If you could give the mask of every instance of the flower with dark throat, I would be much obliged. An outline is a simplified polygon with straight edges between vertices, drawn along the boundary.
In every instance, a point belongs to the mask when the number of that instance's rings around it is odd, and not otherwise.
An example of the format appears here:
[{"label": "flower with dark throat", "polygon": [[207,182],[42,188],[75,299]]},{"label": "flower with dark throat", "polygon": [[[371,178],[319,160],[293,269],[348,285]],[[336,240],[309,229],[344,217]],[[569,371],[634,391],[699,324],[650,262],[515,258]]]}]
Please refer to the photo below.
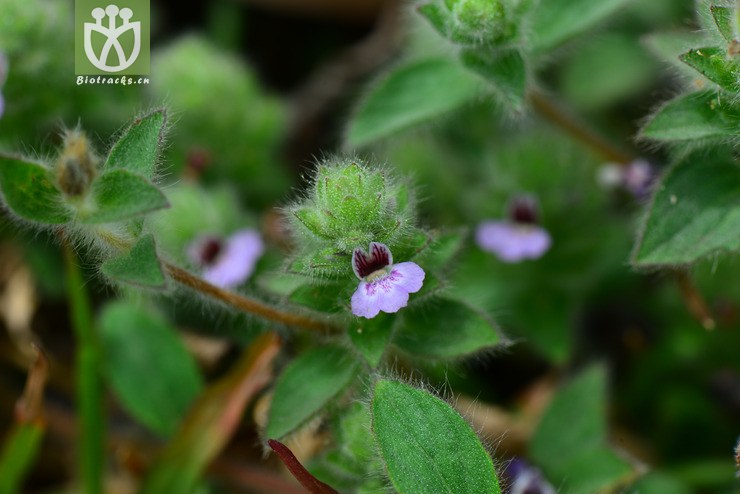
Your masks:
[{"label": "flower with dark throat", "polygon": [[538,206],[536,200],[529,196],[522,196],[514,199],[510,204],[508,218],[504,220],[490,220],[482,222],[477,228],[475,237],[477,245],[484,251],[494,253],[502,262],[515,263],[527,259],[539,259],[550,247],[552,242],[549,233],[538,224]]},{"label": "flower with dark throat", "polygon": [[506,494],[555,494],[555,490],[542,475],[539,470],[521,459],[515,458],[509,462],[505,469],[504,474],[508,482],[509,487]]},{"label": "flower with dark throat", "polygon": [[351,299],[351,307],[354,315],[367,318],[374,318],[379,312],[394,313],[408,304],[409,294],[417,292],[421,289],[425,275],[423,269],[413,262],[404,262],[394,265],[391,251],[386,245],[376,242],[371,242],[367,253],[359,247],[353,251],[352,265],[355,275],[361,280]]},{"label": "flower with dark throat", "polygon": [[264,252],[264,243],[259,233],[252,229],[244,229],[238,231],[226,238],[208,235],[199,237],[188,246],[187,253],[192,262],[202,269],[202,277],[207,281],[222,288],[232,288],[238,286],[249,278],[253,272],[257,262]]}]

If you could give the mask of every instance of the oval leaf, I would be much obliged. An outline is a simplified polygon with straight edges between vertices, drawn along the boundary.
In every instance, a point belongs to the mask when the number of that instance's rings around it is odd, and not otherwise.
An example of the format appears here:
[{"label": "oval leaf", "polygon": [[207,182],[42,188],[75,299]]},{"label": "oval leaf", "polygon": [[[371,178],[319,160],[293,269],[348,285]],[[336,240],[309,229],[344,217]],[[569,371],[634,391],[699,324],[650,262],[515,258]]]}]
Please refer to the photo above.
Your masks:
[{"label": "oval leaf", "polygon": [[740,124],[740,107],[733,103],[727,98],[721,98],[716,92],[707,91],[681,96],[672,100],[660,108],[657,112],[641,131],[642,136],[651,139],[663,141],[681,141],[694,139],[736,137],[737,129]]},{"label": "oval leaf", "polygon": [[375,86],[362,104],[351,122],[346,143],[351,147],[359,147],[381,138],[389,136],[402,129],[425,122],[447,112],[460,107],[477,96],[480,91],[480,85],[475,75],[470,73],[454,61],[446,59],[433,59],[418,62],[398,68]]},{"label": "oval leaf", "polygon": [[100,321],[101,338],[105,357],[103,362],[107,379],[121,403],[137,420],[162,435],[169,435],[175,430],[190,405],[203,387],[202,379],[194,361],[173,329],[161,318],[129,302],[117,302],[107,306],[102,313]]},{"label": "oval leaf", "polygon": [[151,180],[154,175],[159,148],[162,140],[166,119],[166,114],[164,110],[157,110],[141,118],[135,120],[132,124],[122,135],[112,148],[106,161],[104,168],[108,170],[116,168],[121,168],[141,175]]},{"label": "oval leaf", "polygon": [[65,209],[62,194],[56,187],[50,170],[43,165],[7,156],[0,156],[0,187],[5,202],[12,212],[24,219],[34,222],[46,224],[61,224],[70,221],[71,215],[69,211]]},{"label": "oval leaf", "polygon": [[165,280],[157,254],[154,240],[152,235],[146,235],[140,239],[134,247],[126,254],[106,261],[101,267],[103,274],[115,280],[136,285],[154,288],[160,288],[164,286]]},{"label": "oval leaf", "polygon": [[277,381],[268,418],[265,434],[268,438],[281,438],[292,432],[304,424],[316,414],[331,400],[349,385],[357,371],[358,364],[345,349],[333,346],[315,349],[300,356],[288,366]]},{"label": "oval leaf", "polygon": [[740,247],[740,167],[731,157],[717,154],[693,153],[675,165],[666,175],[658,186],[646,218],[642,233],[638,241],[633,262],[638,266],[687,264],[718,250],[737,251]]},{"label": "oval leaf", "polygon": [[94,203],[94,209],[80,212],[80,220],[85,223],[105,223],[125,220],[170,206],[167,199],[159,189],[142,177],[125,170],[113,170],[103,174],[94,182],[92,192]]},{"label": "oval leaf", "polygon": [[438,358],[455,358],[491,347],[501,343],[501,338],[494,324],[486,315],[462,302],[444,298],[419,307],[406,309],[401,324],[394,337],[393,342],[404,351],[418,356]]},{"label": "oval leaf", "polygon": [[736,92],[740,89],[738,82],[739,69],[738,64],[727,55],[727,50],[717,47],[705,47],[707,48],[693,49],[688,51],[680,56],[680,60],[694,69],[708,79],[727,91]]},{"label": "oval leaf", "polygon": [[372,403],[373,431],[393,486],[401,494],[436,494],[442,492],[450,494],[497,494],[501,492],[492,460],[471,427],[455,410],[442,400],[424,391],[396,381],[382,380],[376,384]]}]

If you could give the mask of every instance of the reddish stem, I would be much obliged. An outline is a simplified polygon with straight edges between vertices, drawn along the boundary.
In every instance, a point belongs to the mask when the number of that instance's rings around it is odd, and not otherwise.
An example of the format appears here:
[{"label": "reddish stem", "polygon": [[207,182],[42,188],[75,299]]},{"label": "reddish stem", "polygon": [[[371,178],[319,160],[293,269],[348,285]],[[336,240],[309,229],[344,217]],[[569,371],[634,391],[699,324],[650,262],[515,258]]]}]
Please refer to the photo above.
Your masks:
[{"label": "reddish stem", "polygon": [[298,482],[312,494],[339,494],[336,490],[316,478],[302,465],[289,448],[277,440],[269,439],[268,444],[271,448],[278,456]]}]

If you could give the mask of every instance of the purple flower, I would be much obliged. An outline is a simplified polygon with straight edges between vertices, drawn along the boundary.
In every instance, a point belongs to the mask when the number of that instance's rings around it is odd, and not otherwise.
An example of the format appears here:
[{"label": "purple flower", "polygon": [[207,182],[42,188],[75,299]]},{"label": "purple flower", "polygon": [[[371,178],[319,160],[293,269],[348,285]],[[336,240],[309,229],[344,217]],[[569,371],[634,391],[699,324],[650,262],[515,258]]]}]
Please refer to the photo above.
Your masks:
[{"label": "purple flower", "polygon": [[202,236],[191,243],[187,250],[189,256],[194,263],[203,269],[202,275],[205,280],[222,288],[232,288],[239,285],[248,279],[254,270],[256,263],[264,251],[264,245],[260,234],[251,228],[237,231],[226,239],[214,236]]},{"label": "purple flower", "polygon": [[655,170],[650,163],[642,159],[636,159],[624,167],[624,187],[638,199],[642,199],[648,196],[657,177]]},{"label": "purple flower", "polygon": [[491,220],[482,222],[478,227],[475,234],[476,242],[482,250],[493,253],[503,262],[514,263],[527,259],[538,259],[551,247],[551,238],[548,232],[537,224],[537,203],[532,197],[519,197],[512,201],[509,210],[509,218],[505,220]]},{"label": "purple flower", "polygon": [[539,470],[521,459],[515,458],[509,462],[503,474],[507,479],[509,487],[507,494],[555,494],[555,489],[544,478]]},{"label": "purple flower", "polygon": [[644,199],[649,195],[657,177],[657,173],[654,167],[647,161],[640,158],[626,164],[609,163],[605,165],[599,170],[598,177],[598,181],[603,187],[611,189],[620,187],[627,191],[638,199]]},{"label": "purple flower", "polygon": [[394,313],[407,305],[410,293],[418,292],[422,287],[425,274],[421,267],[412,262],[393,264],[392,254],[388,247],[382,243],[372,242],[369,247],[369,254],[359,248],[354,250],[352,260],[353,271],[361,281],[351,298],[351,307],[354,315],[367,318],[373,318],[381,311],[388,313]]}]

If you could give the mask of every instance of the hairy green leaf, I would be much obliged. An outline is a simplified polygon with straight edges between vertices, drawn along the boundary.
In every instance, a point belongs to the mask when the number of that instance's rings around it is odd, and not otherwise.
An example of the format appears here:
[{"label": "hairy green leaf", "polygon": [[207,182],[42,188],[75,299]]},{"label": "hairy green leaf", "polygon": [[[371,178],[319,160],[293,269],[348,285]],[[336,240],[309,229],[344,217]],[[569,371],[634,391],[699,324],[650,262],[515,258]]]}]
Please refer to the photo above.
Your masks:
[{"label": "hairy green leaf", "polygon": [[525,95],[527,84],[527,70],[525,61],[519,50],[509,49],[489,54],[484,54],[478,49],[466,49],[461,54],[461,58],[465,66],[484,77],[490,84],[495,93],[507,104],[517,110],[521,110],[524,105]]},{"label": "hairy green leaf", "polygon": [[740,125],[740,106],[712,91],[706,91],[680,96],[670,101],[656,112],[641,131],[641,135],[646,138],[662,141],[683,141],[696,139],[733,137],[737,136]]},{"label": "hairy green leaf", "polygon": [[733,22],[734,11],[733,7],[712,5],[709,8],[718,31],[727,42],[731,43],[735,38]]},{"label": "hairy green leaf", "polygon": [[404,309],[401,323],[394,336],[393,343],[406,352],[423,357],[444,358],[455,358],[489,348],[501,343],[502,339],[493,323],[486,315],[462,302],[452,299],[443,298],[422,306]]},{"label": "hairy green leaf", "polygon": [[740,246],[740,166],[728,154],[695,152],[682,159],[668,171],[658,186],[646,217],[641,236],[638,240],[633,262],[638,266],[690,263],[717,251],[737,251]]},{"label": "hairy green leaf", "polygon": [[152,235],[146,235],[137,242],[128,253],[108,260],[101,267],[102,273],[116,281],[153,288],[160,288],[164,286],[165,280],[157,254],[154,240]]},{"label": "hairy green leaf", "polygon": [[353,345],[372,367],[377,367],[390,341],[395,320],[392,315],[382,313],[371,319],[361,318],[354,318],[347,327],[348,334]]},{"label": "hairy green leaf", "polygon": [[629,0],[542,0],[533,10],[531,32],[533,36],[532,47],[535,52],[546,52],[556,47],[560,44],[602,22],[620,8],[629,2]]},{"label": "hairy green leaf", "polygon": [[740,84],[738,84],[738,79],[740,68],[734,60],[728,57],[726,49],[715,47],[704,47],[706,48],[693,49],[681,55],[680,60],[694,69],[708,79],[727,91],[736,92],[740,89]]},{"label": "hairy green leaf", "polygon": [[349,385],[356,373],[358,364],[346,350],[337,346],[325,346],[303,354],[290,364],[277,381],[268,418],[265,434],[267,438],[282,438],[303,425],[321,410],[330,401]]},{"label": "hairy green leaf", "polygon": [[162,435],[170,435],[176,428],[190,405],[204,386],[195,362],[173,329],[159,316],[131,302],[119,301],[106,306],[101,315],[100,327],[104,356],[103,363],[107,379],[122,405],[140,422]]},{"label": "hairy green leaf", "polygon": [[109,170],[116,168],[121,168],[141,175],[151,180],[154,176],[159,149],[162,141],[166,120],[166,110],[157,110],[140,118],[136,119],[113,146],[106,161],[104,169]]},{"label": "hairy green leaf", "polygon": [[501,492],[492,460],[469,424],[447,403],[423,390],[396,381],[381,380],[376,383],[372,403],[373,431],[393,486],[401,494],[436,494],[442,492],[449,494],[497,494]]},{"label": "hairy green leaf", "polygon": [[71,213],[65,208],[61,192],[56,188],[51,171],[43,165],[18,158],[1,155],[0,160],[0,185],[5,203],[11,211],[24,219],[34,222],[46,224],[62,224],[71,220]]},{"label": "hairy green leaf", "polygon": [[428,59],[397,68],[373,87],[351,121],[347,137],[347,144],[352,147],[359,147],[388,136],[408,127],[421,124],[462,106],[476,97],[480,92],[480,84],[475,76],[467,71],[452,59]]},{"label": "hairy green leaf", "polygon": [[139,175],[126,170],[113,170],[104,173],[94,182],[92,190],[93,204],[90,208],[81,210],[79,215],[82,222],[92,224],[122,221],[154,211],[168,207],[169,203],[163,193],[155,186]]}]

